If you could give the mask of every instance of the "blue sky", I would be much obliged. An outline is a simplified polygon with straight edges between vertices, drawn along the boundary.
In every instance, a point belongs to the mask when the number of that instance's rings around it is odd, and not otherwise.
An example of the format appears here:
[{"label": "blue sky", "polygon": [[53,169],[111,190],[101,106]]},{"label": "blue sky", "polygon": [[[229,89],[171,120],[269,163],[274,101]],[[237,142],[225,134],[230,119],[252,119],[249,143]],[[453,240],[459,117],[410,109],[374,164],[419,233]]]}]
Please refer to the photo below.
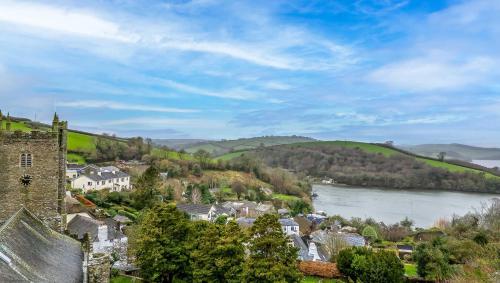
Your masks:
[{"label": "blue sky", "polygon": [[114,133],[124,136],[140,135],[156,138],[234,138],[267,135],[304,135],[322,139],[343,139],[367,141],[392,140],[399,144],[458,142],[486,146],[500,146],[500,16],[500,0],[454,1],[435,0],[279,1],[227,1],[211,0],[139,1],[127,0],[105,1],[0,1],[0,109],[11,114],[48,122],[55,109],[74,128],[88,131]]}]

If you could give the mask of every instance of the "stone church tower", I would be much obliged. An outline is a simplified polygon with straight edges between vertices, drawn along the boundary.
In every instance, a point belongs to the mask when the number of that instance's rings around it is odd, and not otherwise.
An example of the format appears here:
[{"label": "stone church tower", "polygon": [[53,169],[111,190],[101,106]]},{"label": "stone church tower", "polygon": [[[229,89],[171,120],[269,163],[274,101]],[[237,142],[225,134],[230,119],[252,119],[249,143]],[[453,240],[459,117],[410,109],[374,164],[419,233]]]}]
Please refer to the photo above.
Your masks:
[{"label": "stone church tower", "polygon": [[23,206],[58,232],[62,232],[65,226],[65,205],[64,201],[65,193],[66,143],[67,122],[61,122],[55,113],[51,129],[45,132],[32,130],[31,132],[13,131],[10,116],[3,117],[0,111],[0,223],[7,220]]}]

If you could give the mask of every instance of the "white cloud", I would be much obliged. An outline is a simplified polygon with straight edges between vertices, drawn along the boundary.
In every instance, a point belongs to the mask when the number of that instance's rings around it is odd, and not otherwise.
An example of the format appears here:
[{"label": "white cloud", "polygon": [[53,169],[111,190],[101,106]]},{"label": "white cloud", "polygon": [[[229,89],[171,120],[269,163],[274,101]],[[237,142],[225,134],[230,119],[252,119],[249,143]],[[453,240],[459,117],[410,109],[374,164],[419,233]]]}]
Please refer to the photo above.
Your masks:
[{"label": "white cloud", "polygon": [[457,90],[469,86],[479,84],[486,78],[493,69],[495,65],[494,60],[490,58],[480,57],[473,58],[463,62],[453,62],[431,57],[422,57],[389,64],[377,69],[368,75],[368,79],[374,82],[386,85],[393,88],[409,91]]},{"label": "white cloud", "polygon": [[263,87],[264,87],[268,89],[277,90],[288,90],[292,88],[292,86],[288,84],[280,82],[274,81],[269,81],[265,83],[264,82]]},{"label": "white cloud", "polygon": [[173,119],[169,118],[147,117],[134,117],[136,118],[124,119],[120,119],[108,121],[103,123],[103,126],[125,126],[129,127],[140,126],[144,129],[145,128],[151,129],[169,127],[174,128],[181,127],[184,129],[206,129],[210,130],[219,129],[226,129],[227,125],[224,121],[207,119]]},{"label": "white cloud", "polygon": [[96,108],[100,109],[104,108],[106,109],[121,110],[130,110],[150,112],[175,113],[189,113],[198,112],[198,110],[178,108],[174,108],[155,106],[132,104],[120,103],[111,101],[89,100],[78,100],[80,101],[60,102],[55,105],[59,107],[82,108]]},{"label": "white cloud", "polygon": [[[229,57],[262,66],[279,69],[296,70],[322,70],[340,67],[345,64],[351,64],[352,51],[348,48],[329,41],[308,36],[306,32],[301,31],[299,36],[295,31],[288,35],[283,31],[279,31],[284,35],[275,34],[275,39],[263,38],[251,38],[247,40],[229,39],[223,34],[208,30],[201,32],[195,32],[189,25],[190,21],[185,21],[166,15],[164,19],[158,19],[154,21],[140,20],[131,16],[122,16],[117,20],[113,20],[112,14],[98,13],[94,11],[25,2],[16,2],[9,1],[0,3],[0,21],[12,24],[35,28],[35,33],[39,36],[45,36],[38,30],[61,33],[75,36],[109,40],[124,44],[130,44],[143,48],[166,49],[214,54]],[[318,56],[307,53],[305,57],[301,58],[287,51],[289,48],[305,48]],[[117,57],[100,43],[99,51],[105,50],[103,56]]]},{"label": "white cloud", "polygon": [[82,36],[87,36],[124,42],[133,43],[139,41],[139,36],[131,33],[122,32],[118,24],[101,18],[88,12],[76,11],[39,4],[31,3],[8,2],[0,4],[0,21],[8,22],[14,24],[24,25],[33,27]]},{"label": "white cloud", "polygon": [[208,90],[186,84],[181,83],[170,80],[162,79],[158,79],[157,82],[167,87],[175,89],[181,91],[199,95],[216,97],[225,98],[245,100],[252,99],[257,97],[261,94],[254,92],[250,91],[240,88],[235,88],[227,90],[221,91],[216,91]]}]

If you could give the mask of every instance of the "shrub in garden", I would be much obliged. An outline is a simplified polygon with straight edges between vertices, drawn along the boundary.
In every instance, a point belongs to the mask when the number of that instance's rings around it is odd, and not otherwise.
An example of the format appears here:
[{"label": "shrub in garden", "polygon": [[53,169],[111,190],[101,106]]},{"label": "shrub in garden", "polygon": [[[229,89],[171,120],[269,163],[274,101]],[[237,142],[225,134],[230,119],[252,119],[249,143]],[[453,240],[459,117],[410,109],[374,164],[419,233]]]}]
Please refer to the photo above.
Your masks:
[{"label": "shrub in garden", "polygon": [[383,250],[376,252],[370,249],[362,247],[352,247],[354,248],[345,249],[340,252],[337,259],[337,265],[341,273],[354,282],[375,283],[395,283],[404,282],[404,266],[395,253]]}]

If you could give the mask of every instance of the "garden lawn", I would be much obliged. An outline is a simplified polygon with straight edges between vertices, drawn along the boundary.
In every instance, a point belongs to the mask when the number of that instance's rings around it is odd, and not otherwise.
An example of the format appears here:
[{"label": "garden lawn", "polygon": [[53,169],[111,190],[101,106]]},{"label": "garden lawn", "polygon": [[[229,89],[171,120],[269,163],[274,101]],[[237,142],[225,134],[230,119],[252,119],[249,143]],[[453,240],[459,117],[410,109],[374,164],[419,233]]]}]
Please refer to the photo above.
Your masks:
[{"label": "garden lawn", "polygon": [[406,276],[411,277],[418,277],[417,272],[416,265],[414,264],[404,264],[405,274]]}]

